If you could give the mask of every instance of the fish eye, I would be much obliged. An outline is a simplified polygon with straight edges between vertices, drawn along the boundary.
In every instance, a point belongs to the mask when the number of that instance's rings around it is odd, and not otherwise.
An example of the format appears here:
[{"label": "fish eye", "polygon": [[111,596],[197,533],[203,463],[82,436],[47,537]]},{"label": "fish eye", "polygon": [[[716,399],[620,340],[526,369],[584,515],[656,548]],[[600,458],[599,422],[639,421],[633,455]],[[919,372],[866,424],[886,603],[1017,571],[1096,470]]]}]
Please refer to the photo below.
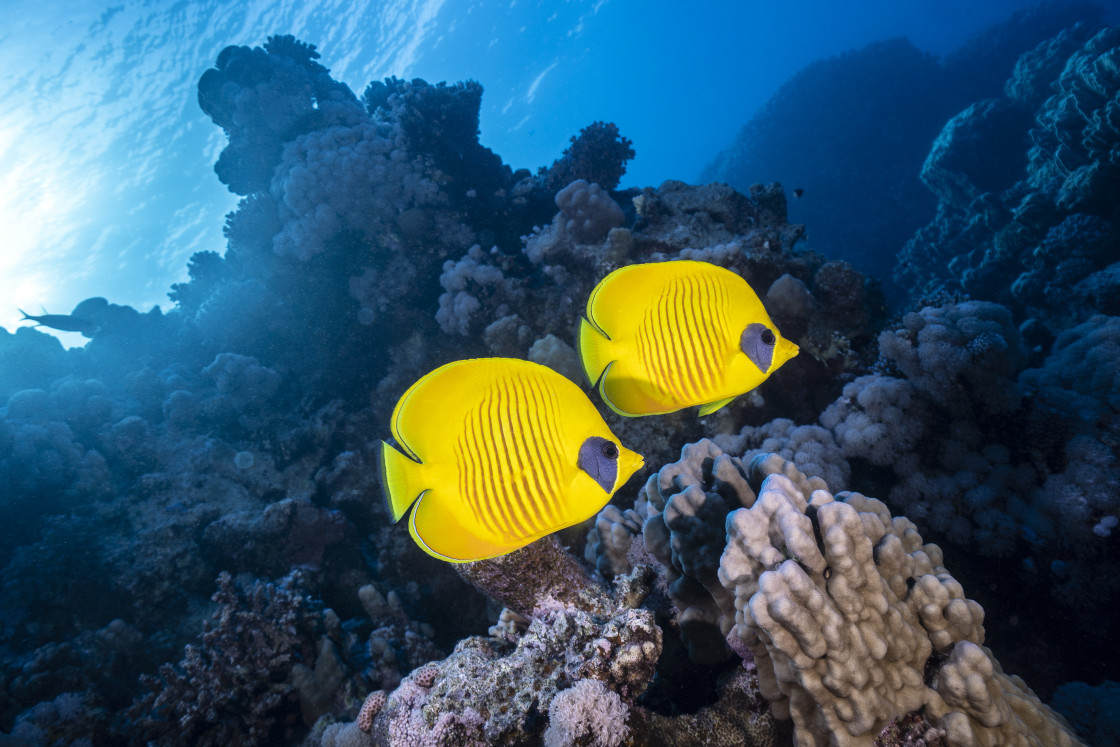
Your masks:
[{"label": "fish eye", "polygon": [[612,441],[604,441],[601,447],[601,454],[608,459],[616,459],[619,455],[618,447]]},{"label": "fish eye", "polygon": [[761,334],[761,339],[764,344],[769,345],[774,345],[776,341],[776,338],[774,334],[769,328],[763,330]]}]

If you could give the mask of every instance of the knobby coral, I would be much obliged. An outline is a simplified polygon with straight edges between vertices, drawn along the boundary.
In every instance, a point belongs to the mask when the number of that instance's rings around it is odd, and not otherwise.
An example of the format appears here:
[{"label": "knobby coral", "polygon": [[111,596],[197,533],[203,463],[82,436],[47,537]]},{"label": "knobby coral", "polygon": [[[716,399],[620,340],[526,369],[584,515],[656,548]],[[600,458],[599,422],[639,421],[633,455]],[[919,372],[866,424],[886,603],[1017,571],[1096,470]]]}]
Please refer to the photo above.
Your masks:
[{"label": "knobby coral", "polygon": [[883,503],[856,493],[830,494],[819,480],[807,478],[790,463],[774,455],[758,455],[749,466],[750,481],[758,487],[758,501],[727,516],[728,545],[720,560],[720,582],[735,595],[735,635],[751,652],[758,667],[762,691],[779,715],[792,717],[798,745],[866,744],[898,715],[923,708],[933,722],[945,730],[949,744],[1004,744],[1071,745],[1078,742],[1065,721],[1041,702],[1019,677],[1005,675],[984,643],[983,612],[943,566],[940,548],[924,542],[909,519],[892,517]]}]

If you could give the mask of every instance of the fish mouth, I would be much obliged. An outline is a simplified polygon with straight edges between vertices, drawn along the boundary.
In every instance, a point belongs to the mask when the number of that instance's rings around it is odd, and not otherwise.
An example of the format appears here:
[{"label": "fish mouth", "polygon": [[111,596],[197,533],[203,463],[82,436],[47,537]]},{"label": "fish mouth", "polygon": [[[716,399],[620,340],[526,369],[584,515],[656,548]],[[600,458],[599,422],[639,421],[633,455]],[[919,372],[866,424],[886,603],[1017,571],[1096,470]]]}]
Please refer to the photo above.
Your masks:
[{"label": "fish mouth", "polygon": [[620,448],[620,454],[618,462],[619,476],[618,486],[620,487],[628,481],[630,477],[644,466],[644,456],[625,447]]}]

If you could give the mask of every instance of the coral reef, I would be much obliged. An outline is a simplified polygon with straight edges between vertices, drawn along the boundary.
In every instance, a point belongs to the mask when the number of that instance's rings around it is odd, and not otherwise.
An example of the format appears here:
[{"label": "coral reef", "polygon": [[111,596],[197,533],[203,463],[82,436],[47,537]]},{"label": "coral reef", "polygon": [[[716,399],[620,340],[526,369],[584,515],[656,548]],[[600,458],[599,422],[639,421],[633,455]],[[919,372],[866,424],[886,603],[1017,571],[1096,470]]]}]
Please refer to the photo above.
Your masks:
[{"label": "coral reef", "polygon": [[[879,266],[895,263],[899,248],[925,223],[936,204],[917,176],[940,130],[953,115],[975,102],[997,98],[1019,55],[1079,20],[1099,26],[1102,10],[1089,2],[1048,2],[1020,12],[998,26],[987,29],[941,61],[901,38],[883,41],[808,65],[785,82],[740,131],[734,142],[702,171],[701,180],[722,180],[743,191],[757,181],[775,181],[799,190],[790,208],[794,221],[807,224],[809,245],[830,258],[848,261],[864,273],[877,274]],[[1000,153],[1027,144],[999,131],[949,158],[983,179],[994,179],[1023,166],[1018,161],[1008,166],[994,157],[992,145]],[[944,172],[935,180],[946,187],[964,180],[956,172]],[[958,116],[951,125],[963,137],[973,119]],[[883,278],[890,298],[901,295],[888,278]],[[924,261],[917,251],[909,262]],[[962,159],[981,154],[980,162]],[[994,105],[981,104],[985,113]]]},{"label": "coral reef", "polygon": [[1072,319],[1081,321],[1096,313],[1115,313],[1117,214],[1115,144],[1120,136],[1113,121],[1120,89],[1120,77],[1115,71],[1120,29],[1089,20],[1072,25],[1021,55],[1001,97],[985,99],[964,109],[946,125],[927,157],[922,178],[940,200],[936,217],[916,232],[899,254],[894,277],[908,289],[912,299],[927,298],[942,290],[1009,305],[1018,321],[1034,330],[1032,344],[1041,348]]},{"label": "coral reef", "polygon": [[[985,643],[1044,692],[1073,677],[1095,682],[1115,672],[1117,573],[1117,331],[1110,256],[1117,222],[1089,198],[1070,209],[1054,195],[1095,185],[1107,126],[1074,143],[1059,185],[1054,159],[1039,152],[1036,172],[1048,180],[1004,187],[1008,172],[978,171],[963,135],[990,136],[1001,112],[1054,110],[1043,130],[1068,137],[1073,108],[1096,106],[1086,123],[1106,115],[1110,37],[1085,26],[1025,55],[993,116],[964,115],[939,164],[946,196],[934,234],[949,239],[914,278],[951,252],[968,256],[985,240],[1004,291],[970,300],[945,296],[888,322],[880,292],[858,263],[808,252],[781,185],[617,188],[633,146],[612,124],[588,126],[549,169],[513,171],[479,143],[480,84],[375,81],[360,99],[319,64],[317,50],[288,36],[224,50],[199,82],[199,105],[229,137],[216,173],[242,200],[226,221],[227,252],[195,254],[166,314],[88,298],[72,311],[91,339],[73,351],[34,329],[0,333],[0,488],[7,512],[0,536],[0,741],[37,744],[520,744],[771,744],[784,737],[774,715],[792,714],[799,739],[918,740],[1067,739],[1065,728],[1016,678],[1003,674]],[[611,428],[661,470],[626,490],[593,521],[509,555],[453,568],[422,553],[383,510],[374,447],[400,394],[421,375],[453,359],[492,354],[532,359],[584,383],[572,333],[592,286],[625,263],[702,259],[740,273],[803,352],[764,386],[709,417],[610,418]],[[939,64],[895,41],[844,63],[856,70],[882,56],[908,61],[893,78],[899,86]],[[987,81],[1002,81],[1027,28],[996,43]],[[891,517],[883,503],[836,492],[865,486],[915,521]],[[915,527],[951,552],[959,585]],[[983,273],[962,260],[950,271],[981,288]],[[985,604],[990,643],[963,583]],[[891,187],[845,185],[844,194],[881,195]]]},{"label": "coral reef", "polygon": [[[761,690],[778,718],[793,718],[795,744],[868,744],[896,718],[922,708],[933,725],[943,730],[948,744],[1077,744],[1073,731],[1017,677],[1005,675],[984,645],[983,609],[965,596],[960,584],[944,569],[939,547],[924,543],[912,522],[892,517],[884,504],[857,493],[831,495],[820,478],[810,478],[777,454],[759,454],[746,467],[707,440],[684,447],[680,461],[662,468],[635,502],[635,513],[652,513],[650,486],[671,494],[660,513],[653,513],[642,532],[654,558],[659,541],[671,547],[669,592],[681,634],[687,636],[698,604],[681,593],[681,578],[707,590],[707,606],[723,619],[730,651],[742,656],[757,669]],[[683,506],[691,507],[688,524],[663,514],[682,515]],[[657,539],[663,526],[670,526],[669,542]],[[707,527],[708,542],[694,541]],[[600,547],[607,535],[595,528]]]},{"label": "coral reef", "polygon": [[640,743],[687,744],[699,734],[710,734],[717,744],[771,744],[774,729],[750,672],[742,668],[721,683],[718,698],[699,712],[668,717],[648,707],[643,697],[654,678],[664,638],[652,612],[641,606],[651,592],[652,571],[643,564],[614,579],[613,593],[589,576],[551,537],[506,556],[461,566],[462,575],[500,601],[513,604],[525,614],[504,610],[501,619],[520,623],[494,626],[487,637],[474,636],[459,642],[449,657],[414,670],[396,688],[371,692],[354,722],[334,722],[328,717],[313,729],[308,743],[320,745],[429,744],[622,744],[629,737]]},{"label": "coral reef", "polygon": [[314,611],[306,608],[305,597],[292,587],[294,578],[275,586],[258,582],[248,589],[238,590],[229,574],[222,574],[217,579],[218,590],[212,599],[219,605],[198,646],[188,646],[179,665],[162,665],[158,677],[144,677],[144,683],[152,692],[135,703],[136,722],[130,735],[134,744],[145,744],[154,738],[167,745],[220,745],[283,739],[293,726],[290,700],[296,699],[295,667],[312,654],[302,648],[315,619]]},{"label": "coral reef", "polygon": [[[1116,407],[1111,394],[1116,376],[1112,317],[1097,317],[1064,333],[1038,368],[1026,368],[1026,355],[1008,309],[988,302],[972,301],[927,308],[904,315],[895,329],[881,333],[879,373],[852,379],[813,424],[797,426],[786,419],[716,437],[726,451],[748,457],[770,450],[797,462],[806,474],[822,478],[833,492],[858,484],[873,486],[893,509],[903,512],[943,543],[977,560],[964,569],[984,568],[983,558],[1000,559],[1002,572],[1014,574],[1020,587],[1069,611],[1073,621],[1060,614],[1031,615],[1032,621],[1055,634],[1073,624],[1086,635],[1106,639],[1114,624],[1083,616],[1085,609],[1105,610],[1120,591],[1112,580],[1118,562],[1109,540],[1120,505],[1115,487],[1118,480]],[[1023,616],[1029,612],[1017,598],[1000,598],[1001,616]]]}]

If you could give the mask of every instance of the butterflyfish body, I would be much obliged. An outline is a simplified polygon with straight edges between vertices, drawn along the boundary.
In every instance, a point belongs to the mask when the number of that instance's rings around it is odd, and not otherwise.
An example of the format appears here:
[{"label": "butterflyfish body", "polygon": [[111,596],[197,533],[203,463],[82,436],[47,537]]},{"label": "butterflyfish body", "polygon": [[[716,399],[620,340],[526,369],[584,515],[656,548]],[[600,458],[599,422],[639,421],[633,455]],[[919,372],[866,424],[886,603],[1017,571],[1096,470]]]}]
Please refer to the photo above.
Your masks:
[{"label": "butterflyfish body", "polygon": [[443,366],[422,377],[403,394],[392,414],[390,429],[399,449],[383,441],[381,451],[381,477],[394,522],[411,510],[408,530],[421,548],[437,558],[453,562],[467,562],[506,554],[554,531],[580,522],[596,514],[643,463],[643,457],[621,445],[583,391],[574,383],[543,365],[516,359],[488,358],[458,361]]},{"label": "butterflyfish body", "polygon": [[664,414],[699,404],[701,416],[709,414],[756,387],[799,351],[798,346],[783,338],[767,314],[757,294],[743,278],[722,267],[705,262],[682,260],[622,267],[609,274],[592,290],[580,328],[580,352],[584,370],[610,408],[625,417]]}]

